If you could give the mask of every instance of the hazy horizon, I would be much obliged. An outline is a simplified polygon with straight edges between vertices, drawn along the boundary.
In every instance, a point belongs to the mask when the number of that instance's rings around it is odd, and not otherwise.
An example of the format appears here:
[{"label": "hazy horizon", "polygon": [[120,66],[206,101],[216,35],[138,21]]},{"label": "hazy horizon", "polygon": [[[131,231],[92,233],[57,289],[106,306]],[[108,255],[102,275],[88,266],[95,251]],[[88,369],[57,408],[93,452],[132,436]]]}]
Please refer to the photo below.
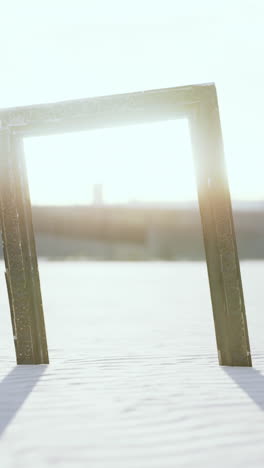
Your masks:
[{"label": "hazy horizon", "polygon": [[[103,187],[102,199],[108,204],[115,204],[136,202],[147,203],[160,203],[195,202],[197,198],[196,181],[188,119],[181,119],[150,123],[138,124],[121,127],[100,129],[41,137],[24,138],[24,144],[32,204],[41,205],[89,205],[94,199],[94,185],[99,184]],[[240,200],[256,201],[264,199],[264,191],[262,180],[250,179],[247,166],[237,165],[237,159],[226,156],[226,165],[232,200]]]},{"label": "hazy horizon", "polygon": [[[54,203],[48,204],[44,204],[32,203],[32,206],[39,207],[64,207],[95,206],[100,208],[100,206],[121,206],[134,207],[141,206],[152,207],[150,206],[164,207],[169,206],[167,207],[179,206],[194,207],[198,205],[198,199],[192,200],[176,200],[164,201],[154,200],[150,201],[132,200],[125,201],[113,203],[109,202],[105,199],[102,204],[97,204],[92,201],[91,202],[83,203],[56,204]],[[264,198],[253,200],[239,199],[231,200],[233,207],[254,206],[264,205]]]}]

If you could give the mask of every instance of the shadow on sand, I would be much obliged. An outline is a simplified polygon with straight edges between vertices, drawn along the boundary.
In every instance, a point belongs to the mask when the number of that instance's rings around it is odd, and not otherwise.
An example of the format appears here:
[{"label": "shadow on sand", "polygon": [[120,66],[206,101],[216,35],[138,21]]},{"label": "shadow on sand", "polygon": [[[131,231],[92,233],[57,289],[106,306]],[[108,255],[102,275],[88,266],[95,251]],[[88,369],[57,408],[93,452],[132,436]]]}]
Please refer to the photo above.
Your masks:
[{"label": "shadow on sand", "polygon": [[264,376],[257,370],[253,368],[245,367],[227,367],[223,366],[222,368],[225,372],[251,399],[261,410],[264,410]]},{"label": "shadow on sand", "polygon": [[47,365],[20,365],[13,368],[9,373],[0,383],[0,437],[1,437],[11,421],[19,410],[47,368]]}]

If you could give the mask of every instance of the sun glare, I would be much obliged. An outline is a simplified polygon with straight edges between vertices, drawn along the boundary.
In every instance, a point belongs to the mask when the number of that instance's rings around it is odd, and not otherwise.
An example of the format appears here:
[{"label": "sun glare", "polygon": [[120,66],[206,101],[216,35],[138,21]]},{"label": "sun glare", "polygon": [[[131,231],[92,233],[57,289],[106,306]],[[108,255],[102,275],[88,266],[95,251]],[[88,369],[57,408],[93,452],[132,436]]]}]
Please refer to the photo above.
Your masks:
[{"label": "sun glare", "polygon": [[169,202],[196,199],[196,188],[188,121],[182,120],[161,122],[95,130],[55,136],[26,138],[24,142],[32,203],[40,205],[87,204],[93,202],[93,188],[95,184],[102,183],[104,202],[109,203],[146,202]]}]

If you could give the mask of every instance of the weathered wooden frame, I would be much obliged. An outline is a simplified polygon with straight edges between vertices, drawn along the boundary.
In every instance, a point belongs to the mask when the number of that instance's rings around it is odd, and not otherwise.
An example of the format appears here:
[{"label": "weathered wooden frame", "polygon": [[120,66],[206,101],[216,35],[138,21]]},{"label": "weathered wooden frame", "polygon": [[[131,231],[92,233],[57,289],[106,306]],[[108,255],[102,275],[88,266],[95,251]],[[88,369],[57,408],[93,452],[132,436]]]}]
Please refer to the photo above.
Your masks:
[{"label": "weathered wooden frame", "polygon": [[0,189],[2,236],[6,269],[6,277],[17,359],[17,364],[31,364],[48,363],[48,355],[37,260],[32,222],[31,207],[23,151],[23,137],[28,136],[70,132],[85,129],[126,125],[136,123],[185,118],[189,120],[197,177],[198,195],[212,303],[219,360],[220,365],[252,366],[242,286],[229,190],[225,167],[220,123],[216,91],[214,84],[206,84],[117,95],[16,108],[11,108],[0,111],[1,128],[0,157]]}]

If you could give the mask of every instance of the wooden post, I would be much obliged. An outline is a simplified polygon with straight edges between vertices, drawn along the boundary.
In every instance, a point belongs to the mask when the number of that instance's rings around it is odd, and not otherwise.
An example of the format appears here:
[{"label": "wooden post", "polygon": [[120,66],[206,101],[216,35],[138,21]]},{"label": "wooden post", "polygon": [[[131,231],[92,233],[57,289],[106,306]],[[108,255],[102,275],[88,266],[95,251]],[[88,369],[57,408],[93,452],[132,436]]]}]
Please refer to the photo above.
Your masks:
[{"label": "wooden post", "polygon": [[17,361],[18,364],[45,364],[49,362],[39,280],[37,260],[31,214],[31,206],[28,189],[27,178],[24,162],[22,140],[13,135],[10,129],[2,129],[0,136],[0,185],[1,219],[3,247],[6,270],[6,276]]},{"label": "wooden post", "polygon": [[204,90],[204,94],[201,99],[190,119],[190,123],[197,176],[198,194],[209,280],[213,310],[219,361],[220,365],[241,366],[252,366],[242,286],[229,190],[225,166],[221,130],[216,92],[214,85]]}]

